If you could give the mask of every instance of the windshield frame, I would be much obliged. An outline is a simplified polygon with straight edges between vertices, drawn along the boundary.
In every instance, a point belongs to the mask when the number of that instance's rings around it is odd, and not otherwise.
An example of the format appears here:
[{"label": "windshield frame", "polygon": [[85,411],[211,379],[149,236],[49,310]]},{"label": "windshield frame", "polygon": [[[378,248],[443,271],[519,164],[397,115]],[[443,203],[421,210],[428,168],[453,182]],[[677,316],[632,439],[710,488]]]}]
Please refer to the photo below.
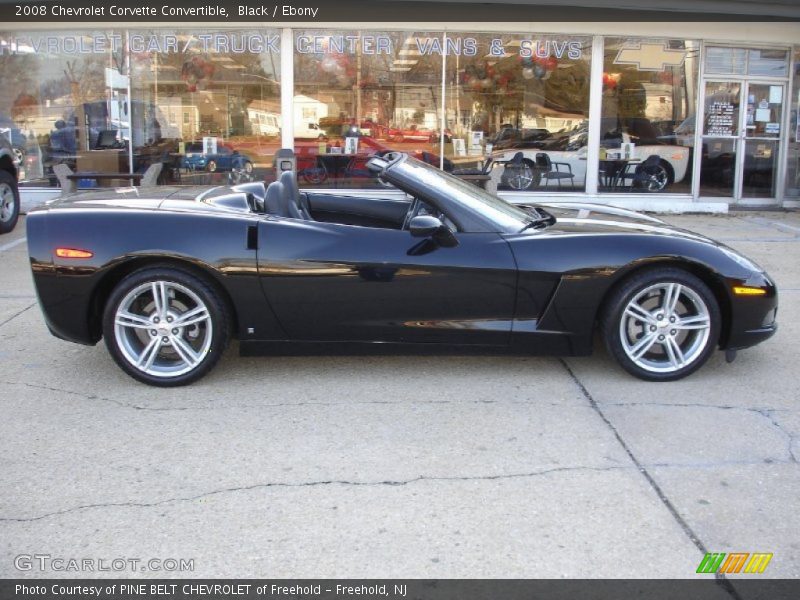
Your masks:
[{"label": "windshield frame", "polygon": [[452,220],[461,232],[478,232],[517,233],[535,221],[534,217],[524,210],[492,194],[473,184],[405,154],[401,154],[390,162],[379,176],[408,194],[419,198],[433,205]]}]

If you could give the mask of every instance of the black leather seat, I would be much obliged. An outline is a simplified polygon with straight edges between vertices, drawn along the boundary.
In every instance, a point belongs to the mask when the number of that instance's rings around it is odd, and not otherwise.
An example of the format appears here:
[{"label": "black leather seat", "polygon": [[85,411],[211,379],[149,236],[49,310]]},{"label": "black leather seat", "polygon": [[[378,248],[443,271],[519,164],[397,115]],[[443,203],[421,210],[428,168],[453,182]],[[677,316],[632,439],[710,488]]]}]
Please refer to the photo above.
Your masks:
[{"label": "black leather seat", "polygon": [[287,199],[288,198],[284,192],[284,187],[282,183],[276,181],[270,184],[266,190],[265,205],[267,214],[283,217],[290,217]]},{"label": "black leather seat", "polygon": [[285,198],[288,203],[289,216],[292,218],[311,220],[310,208],[306,196],[300,193],[299,189],[296,182],[294,173],[290,171],[284,171],[280,177],[280,182],[283,186]]}]

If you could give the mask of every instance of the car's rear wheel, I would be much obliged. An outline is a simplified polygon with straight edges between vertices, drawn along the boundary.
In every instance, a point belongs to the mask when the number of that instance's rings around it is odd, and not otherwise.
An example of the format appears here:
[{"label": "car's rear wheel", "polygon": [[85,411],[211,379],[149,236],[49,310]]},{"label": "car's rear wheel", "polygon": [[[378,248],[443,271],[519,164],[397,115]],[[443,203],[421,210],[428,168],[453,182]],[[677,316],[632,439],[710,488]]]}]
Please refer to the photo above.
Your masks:
[{"label": "car's rear wheel", "polygon": [[613,291],[601,320],[601,327],[606,347],[623,368],[639,378],[652,381],[671,381],[685,377],[701,367],[713,352],[719,337],[721,317],[717,301],[708,286],[696,276],[680,269],[663,267],[642,272],[628,279]]},{"label": "car's rear wheel", "polygon": [[165,387],[184,385],[197,380],[209,372],[220,358],[229,339],[229,320],[225,304],[211,286],[194,275],[174,268],[147,268],[133,273],[125,278],[114,288],[105,306],[103,328],[106,344],[110,353],[120,367],[133,378],[150,385]]},{"label": "car's rear wheel", "polygon": [[209,160],[206,167],[208,172],[216,172],[218,167],[217,162],[213,160]]},{"label": "car's rear wheel", "polygon": [[308,184],[313,185],[321,184],[327,180],[328,176],[327,168],[321,163],[317,165],[303,169],[299,174]]},{"label": "car's rear wheel", "polygon": [[20,209],[20,201],[18,187],[16,180],[11,174],[6,171],[0,171],[0,233],[7,233],[13,230],[18,220]]}]

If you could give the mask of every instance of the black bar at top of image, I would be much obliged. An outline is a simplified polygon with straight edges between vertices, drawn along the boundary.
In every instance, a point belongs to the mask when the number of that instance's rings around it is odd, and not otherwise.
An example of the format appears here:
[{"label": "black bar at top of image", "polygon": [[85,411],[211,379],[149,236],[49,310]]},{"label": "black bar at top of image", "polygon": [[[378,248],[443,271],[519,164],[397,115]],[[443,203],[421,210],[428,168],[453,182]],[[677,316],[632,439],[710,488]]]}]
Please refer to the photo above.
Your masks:
[{"label": "black bar at top of image", "polygon": [[[763,10],[755,11],[753,2],[748,10],[736,10],[743,2],[726,3],[715,0],[687,10],[691,3],[674,4],[668,1],[639,0],[633,9],[628,3],[605,0],[595,5],[584,0],[564,0],[564,4],[546,3],[537,4],[537,0],[510,0],[505,2],[386,0],[290,0],[283,2],[242,0],[20,0],[0,0],[0,23],[69,22],[73,23],[128,22],[144,23],[153,22],[273,22],[277,24],[289,24],[293,22],[385,22],[424,21],[446,24],[461,22],[551,22],[555,21],[590,22],[717,22],[721,21],[736,22],[800,21],[800,10],[781,4],[782,15],[770,14],[770,3],[762,4]],[[259,10],[258,16],[250,14],[240,15],[238,7],[247,7]],[[125,16],[112,12],[112,5],[123,10]],[[201,9],[189,16],[183,9]]]},{"label": "black bar at top of image", "polygon": [[[0,600],[307,600],[679,600],[796,600],[800,595],[800,580],[760,579],[716,579],[711,575],[689,580],[412,580],[263,580],[250,579],[230,580],[171,579],[155,580],[133,579],[34,579],[0,580]],[[643,556],[632,556],[630,560],[648,560]],[[654,551],[651,559],[657,560],[658,552]]]}]

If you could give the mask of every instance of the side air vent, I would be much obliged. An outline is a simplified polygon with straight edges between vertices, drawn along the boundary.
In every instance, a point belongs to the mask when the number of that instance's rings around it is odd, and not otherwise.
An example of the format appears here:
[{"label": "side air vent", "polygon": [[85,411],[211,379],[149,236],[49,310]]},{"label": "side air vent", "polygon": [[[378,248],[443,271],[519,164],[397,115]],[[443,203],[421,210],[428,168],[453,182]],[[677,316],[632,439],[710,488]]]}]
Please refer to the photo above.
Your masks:
[{"label": "side air vent", "polygon": [[255,225],[251,225],[247,227],[247,250],[258,250],[258,227]]}]

